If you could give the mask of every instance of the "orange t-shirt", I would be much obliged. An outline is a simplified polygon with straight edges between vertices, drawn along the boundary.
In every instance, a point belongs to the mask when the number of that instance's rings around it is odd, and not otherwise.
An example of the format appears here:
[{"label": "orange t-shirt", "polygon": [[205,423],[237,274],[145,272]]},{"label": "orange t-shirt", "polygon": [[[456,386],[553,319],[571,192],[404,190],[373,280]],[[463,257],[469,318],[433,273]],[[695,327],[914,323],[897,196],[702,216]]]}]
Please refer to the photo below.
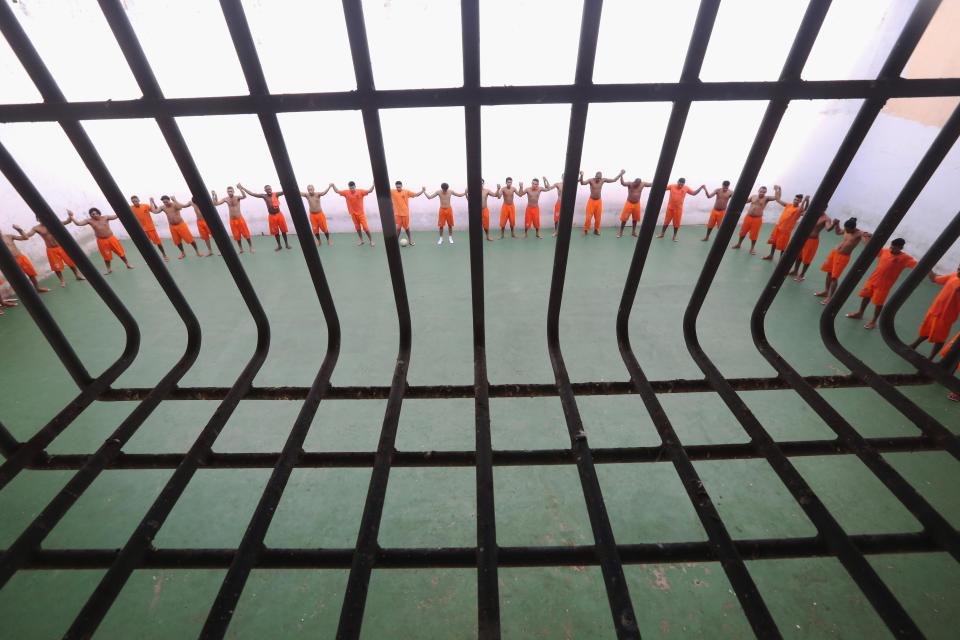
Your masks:
[{"label": "orange t-shirt", "polygon": [[137,206],[131,206],[132,211],[144,230],[149,231],[155,230],[155,225],[152,218],[151,207],[145,204],[141,204]]},{"label": "orange t-shirt", "polygon": [[891,289],[901,273],[904,269],[916,267],[917,262],[913,257],[903,252],[894,255],[889,248],[882,248],[878,256],[878,263],[877,267],[867,280],[866,286],[881,289]]},{"label": "orange t-shirt", "polygon": [[688,185],[671,184],[667,186],[667,190],[670,191],[668,206],[671,207],[677,207],[682,206],[686,195],[694,192]]},{"label": "orange t-shirt", "polygon": [[784,209],[778,221],[777,225],[781,230],[788,231],[792,230],[796,223],[802,211],[800,207],[788,204]]},{"label": "orange t-shirt", "polygon": [[409,206],[408,202],[409,198],[417,196],[414,192],[407,190],[402,190],[398,192],[395,188],[390,191],[393,205],[394,213],[396,216],[407,217],[409,216]]},{"label": "orange t-shirt", "polygon": [[933,282],[944,285],[943,287],[932,303],[928,310],[928,315],[935,315],[941,318],[954,319],[960,314],[960,277],[955,273],[936,277]]},{"label": "orange t-shirt", "polygon": [[358,189],[352,192],[348,189],[337,193],[345,198],[348,210],[351,215],[360,215],[364,214],[363,198],[370,193],[369,191]]}]

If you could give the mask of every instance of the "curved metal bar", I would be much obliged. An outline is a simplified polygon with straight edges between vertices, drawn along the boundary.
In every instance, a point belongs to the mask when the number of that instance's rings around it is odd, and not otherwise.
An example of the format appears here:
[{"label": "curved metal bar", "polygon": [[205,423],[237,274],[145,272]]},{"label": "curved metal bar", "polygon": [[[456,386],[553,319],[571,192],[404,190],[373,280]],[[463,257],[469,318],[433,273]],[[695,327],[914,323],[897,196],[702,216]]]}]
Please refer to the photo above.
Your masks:
[{"label": "curved metal bar", "polygon": [[[377,541],[389,475],[395,451],[395,443],[402,401],[405,391],[412,340],[412,325],[394,217],[379,113],[376,107],[364,106],[361,111],[374,180],[391,282],[398,315],[399,335],[398,353],[381,431],[338,625],[337,638],[359,638],[371,573],[376,560],[378,546]],[[361,0],[342,0],[343,7],[360,103],[366,105],[365,98],[375,91],[371,60]]]}]

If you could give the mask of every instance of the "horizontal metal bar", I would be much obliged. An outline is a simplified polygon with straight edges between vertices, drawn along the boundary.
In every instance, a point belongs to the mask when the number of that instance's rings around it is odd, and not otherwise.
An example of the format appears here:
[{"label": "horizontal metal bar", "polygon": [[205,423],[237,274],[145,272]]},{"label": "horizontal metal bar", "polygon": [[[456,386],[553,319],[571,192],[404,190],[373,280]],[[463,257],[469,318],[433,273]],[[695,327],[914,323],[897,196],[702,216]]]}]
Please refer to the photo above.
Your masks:
[{"label": "horizontal metal bar", "polygon": [[692,81],[673,83],[600,84],[579,88],[574,85],[514,86],[469,88],[433,88],[373,91],[362,95],[356,91],[153,99],[82,101],[60,104],[33,103],[0,105],[0,122],[19,122],[169,117],[355,110],[368,106],[381,109],[418,107],[523,105],[532,104],[568,104],[578,100],[596,103],[621,102],[728,101],[787,99],[792,100],[820,100],[882,98],[916,98],[960,95],[960,78],[898,79],[884,80],[857,80],[710,82]]}]

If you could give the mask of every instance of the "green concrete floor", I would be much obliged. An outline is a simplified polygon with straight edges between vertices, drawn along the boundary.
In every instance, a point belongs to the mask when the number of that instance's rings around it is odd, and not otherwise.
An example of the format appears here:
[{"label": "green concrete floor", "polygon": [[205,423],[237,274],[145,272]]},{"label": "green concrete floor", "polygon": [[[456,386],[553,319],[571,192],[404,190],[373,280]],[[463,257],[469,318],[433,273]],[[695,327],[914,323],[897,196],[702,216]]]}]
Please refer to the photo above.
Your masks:
[{"label": "green concrete floor", "polygon": [[[417,246],[402,250],[415,331],[409,378],[410,384],[470,384],[473,378],[467,234],[437,248],[433,233],[420,232]],[[552,382],[545,341],[545,318],[554,240],[491,242],[485,247],[488,355],[491,383]],[[343,348],[332,382],[337,385],[388,385],[394,364],[398,331],[383,248],[357,248],[349,235],[320,250],[341,316]],[[605,229],[603,239],[573,237],[560,332],[572,380],[625,380],[612,326],[634,243]],[[750,561],[749,567],[785,637],[884,637],[882,623],[836,559]],[[325,326],[298,247],[275,254],[271,238],[256,238],[258,253],[241,257],[273,324],[272,348],[257,385],[308,385],[317,371],[326,340]],[[599,567],[500,568],[502,630],[506,638],[610,637],[612,628]],[[712,562],[624,568],[644,636],[750,637],[750,629],[720,567]],[[374,570],[362,633],[369,638],[459,638],[475,636],[476,579],[472,570]],[[633,346],[650,379],[702,377],[683,346],[680,319],[707,248],[700,227],[684,227],[679,244],[655,240],[631,320]],[[381,546],[472,546],[476,542],[473,468],[400,468],[391,473],[380,535]],[[494,470],[498,542],[502,545],[588,544],[592,538],[575,466],[498,467]],[[333,637],[347,571],[256,570],[250,579],[230,629],[230,638]],[[295,471],[266,540],[274,547],[350,547],[354,543],[370,473],[368,469],[310,469]],[[615,535],[620,543],[702,540],[706,537],[670,464],[597,465]],[[224,571],[136,571],[96,636],[106,638],[177,638],[197,635]],[[228,386],[253,351],[254,328],[219,258],[189,259],[169,265],[206,330],[199,360],[182,384]],[[25,311],[16,309],[0,319],[5,366],[0,371],[0,419],[20,439],[29,438],[76,393],[74,387]],[[157,547],[227,547],[237,545],[270,470],[208,470],[198,472],[156,540]],[[812,535],[813,527],[764,461],[696,462],[697,468],[734,538]],[[742,251],[728,253],[704,307],[699,337],[707,351],[728,377],[773,375],[750,341],[748,315],[772,265]],[[172,472],[113,470],[104,472],[48,537],[44,548],[117,548],[124,541]],[[795,458],[795,464],[849,533],[917,532],[921,527],[854,456]],[[0,638],[59,637],[103,574],[98,571],[20,571],[0,593]],[[873,556],[869,559],[929,637],[953,637],[959,622],[960,567],[945,554]],[[136,316],[144,335],[140,356],[115,386],[152,386],[183,352],[185,333],[139,256],[131,252],[136,271],[118,270],[109,280]],[[787,282],[766,321],[771,342],[804,375],[844,373],[818,338],[820,272],[813,269],[806,283]],[[72,283],[43,297],[84,361],[97,373],[119,354],[119,326],[85,284]],[[473,401],[460,399],[404,401],[397,450],[458,450],[474,448]],[[493,446],[499,450],[570,446],[558,398],[491,400]],[[385,401],[323,401],[305,444],[306,451],[374,451]],[[656,445],[660,441],[638,396],[578,398],[592,447]],[[279,451],[300,405],[296,401],[242,401],[214,446],[215,451]],[[123,450],[130,452],[185,452],[218,404],[212,400],[163,402]],[[715,393],[661,395],[666,410],[685,445],[746,441],[745,434]],[[885,456],[954,526],[960,525],[957,463],[943,453],[895,453]],[[0,548],[7,546],[71,476],[67,471],[26,471],[0,493]],[[793,391],[745,392],[741,395],[768,430],[780,441],[833,437],[829,430]],[[864,436],[917,435],[913,426],[868,389],[827,390],[823,393]],[[96,402],[49,447],[53,453],[91,453],[134,407],[132,402]],[[838,335],[854,353],[883,373],[911,371],[874,333],[841,317]],[[905,387],[902,391],[948,426],[960,429],[960,410],[938,385]],[[897,319],[901,336],[912,336],[936,288],[925,283]],[[821,260],[834,242],[821,245]]]}]

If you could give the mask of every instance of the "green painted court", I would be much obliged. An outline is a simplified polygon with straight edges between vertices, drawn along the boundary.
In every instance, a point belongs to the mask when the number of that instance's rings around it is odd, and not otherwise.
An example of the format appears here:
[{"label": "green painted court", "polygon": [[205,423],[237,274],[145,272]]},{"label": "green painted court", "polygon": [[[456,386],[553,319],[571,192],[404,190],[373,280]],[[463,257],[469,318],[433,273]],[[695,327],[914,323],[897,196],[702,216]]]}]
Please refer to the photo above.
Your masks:
[{"label": "green painted court", "polygon": [[[547,303],[555,243],[548,232],[543,238],[485,243],[487,361],[491,384],[554,383],[546,346]],[[434,233],[416,232],[417,245],[401,251],[414,326],[409,385],[472,385],[474,376],[467,234],[458,229],[456,244],[437,247]],[[344,343],[331,383],[337,387],[390,385],[397,351],[397,319],[383,247],[355,247],[355,236],[338,235],[319,250],[340,318]],[[561,342],[572,382],[629,380],[615,340],[614,321],[635,242],[607,227],[602,238],[573,237],[561,316]],[[748,560],[748,568],[785,637],[884,637],[890,633],[839,562],[827,557]],[[270,237],[256,237],[257,253],[240,256],[271,321],[271,349],[255,386],[309,386],[325,353],[326,328],[299,246],[275,254]],[[624,569],[642,635],[649,637],[752,637],[750,627],[719,563],[681,562],[670,564],[629,563]],[[502,628],[506,638],[603,638],[614,635],[600,567],[572,565],[559,567],[500,566],[499,579]],[[633,349],[650,380],[703,379],[684,345],[680,321],[707,251],[702,227],[682,227],[679,243],[654,239],[631,319]],[[362,634],[370,638],[464,638],[476,636],[477,570],[376,568],[371,579]],[[383,548],[474,547],[477,543],[476,473],[472,466],[408,467],[392,469],[378,541]],[[501,547],[590,545],[594,540],[573,458],[566,464],[494,467],[497,542]],[[228,632],[232,638],[334,637],[348,569],[259,569],[249,579]],[[618,544],[700,542],[708,539],[670,462],[597,463],[597,473]],[[265,540],[269,548],[353,549],[370,477],[370,468],[327,467],[295,470]],[[196,638],[226,571],[222,569],[142,569],[134,573],[98,631],[97,638]],[[204,327],[200,357],[180,385],[229,387],[253,352],[256,330],[221,259],[188,258],[168,265]],[[0,419],[18,440],[27,440],[76,395],[75,387],[24,308],[0,317]],[[763,459],[696,460],[696,467],[734,540],[813,536],[816,529]],[[271,469],[200,469],[155,540],[156,548],[230,549],[238,545]],[[775,376],[750,339],[749,313],[773,266],[744,250],[728,253],[707,298],[698,328],[702,345],[729,379]],[[119,549],[173,472],[166,468],[106,470],[46,538],[43,549]],[[914,533],[923,527],[853,454],[792,457],[793,462],[847,532],[852,535]],[[62,636],[104,573],[102,569],[35,569],[19,571],[0,593],[0,636],[14,640]],[[959,625],[960,568],[948,554],[868,554],[868,560],[929,638],[953,638]],[[126,243],[135,270],[116,269],[109,281],[139,322],[144,339],[137,360],[113,387],[152,387],[184,352],[186,331],[138,254]],[[819,264],[836,240],[825,238],[806,282],[787,280],[767,318],[768,338],[787,360],[805,376],[847,374],[819,338]],[[122,350],[123,330],[87,284],[69,281],[42,298],[92,373],[100,373]],[[473,399],[404,399],[396,447],[401,452],[475,451]],[[494,451],[571,448],[559,398],[491,398],[491,428]],[[306,452],[375,452],[386,400],[323,400],[305,443]],[[661,442],[639,395],[578,396],[577,400],[591,448],[650,447]],[[214,445],[214,453],[279,453],[302,402],[295,400],[243,400]],[[746,443],[749,438],[716,393],[666,393],[659,396],[684,445]],[[219,404],[213,399],[164,401],[123,448],[126,453],[185,453]],[[900,450],[883,455],[954,527],[960,526],[960,468],[946,452]],[[835,434],[794,391],[744,391],[740,395],[777,442],[833,439]],[[0,549],[8,546],[67,481],[74,471],[40,468],[25,470],[0,493]],[[837,388],[821,392],[865,438],[918,436],[918,429],[869,388]],[[49,454],[91,454],[136,406],[134,401],[97,401],[48,447]],[[860,322],[839,317],[837,334],[850,350],[882,374],[914,371]],[[938,384],[902,386],[901,391],[942,423],[960,432],[960,408]],[[901,337],[911,340],[937,287],[924,283],[897,318]]]}]

